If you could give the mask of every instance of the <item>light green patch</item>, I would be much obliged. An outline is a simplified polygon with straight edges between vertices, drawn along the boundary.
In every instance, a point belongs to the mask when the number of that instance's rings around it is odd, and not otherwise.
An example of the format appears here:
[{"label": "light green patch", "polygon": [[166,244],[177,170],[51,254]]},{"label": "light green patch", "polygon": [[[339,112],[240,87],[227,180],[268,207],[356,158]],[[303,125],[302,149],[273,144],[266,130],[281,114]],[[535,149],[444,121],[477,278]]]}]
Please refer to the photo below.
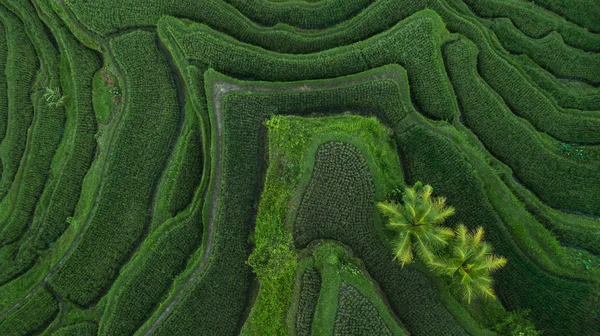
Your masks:
[{"label": "light green patch", "polygon": [[259,206],[253,239],[256,246],[248,261],[257,277],[260,284],[259,292],[249,317],[242,330],[242,334],[249,335],[265,334],[274,335],[285,335],[290,327],[286,320],[288,311],[292,302],[293,280],[297,267],[298,253],[294,249],[290,220],[297,209],[301,196],[296,190],[303,190],[300,185],[304,181],[308,181],[317,148],[322,144],[329,141],[339,141],[352,143],[364,152],[369,152],[369,166],[376,179],[381,178],[380,198],[395,185],[403,182],[402,174],[394,142],[390,139],[391,131],[378,122],[376,118],[347,114],[338,116],[306,118],[294,116],[274,116],[265,122],[268,130],[269,154],[269,164]]},{"label": "light green patch", "polygon": [[121,91],[114,76],[106,68],[102,68],[94,75],[92,85],[93,99],[93,106],[98,124],[103,125],[107,123],[114,110],[121,104]]}]

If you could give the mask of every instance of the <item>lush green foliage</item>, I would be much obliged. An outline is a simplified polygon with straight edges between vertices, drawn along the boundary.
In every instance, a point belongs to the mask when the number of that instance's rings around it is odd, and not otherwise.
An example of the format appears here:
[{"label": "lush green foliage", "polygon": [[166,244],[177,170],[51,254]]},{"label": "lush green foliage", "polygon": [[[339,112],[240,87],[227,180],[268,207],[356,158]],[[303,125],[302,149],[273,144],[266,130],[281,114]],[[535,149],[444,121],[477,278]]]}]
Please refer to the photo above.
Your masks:
[{"label": "lush green foliage", "polygon": [[379,202],[377,206],[384,216],[388,217],[387,227],[395,231],[394,244],[394,259],[399,260],[402,266],[412,263],[413,258],[413,248],[421,261],[428,263],[433,262],[439,250],[444,248],[453,234],[451,230],[440,225],[456,211],[453,207],[444,205],[446,200],[442,197],[432,198],[433,188],[429,185],[424,185],[417,181],[414,186],[406,188],[402,196],[402,204],[394,202]]},{"label": "lush green foliage", "polygon": [[367,165],[358,149],[348,144],[332,142],[321,146],[316,154],[315,165],[310,181],[306,188],[294,225],[294,238],[298,247],[303,247],[315,239],[323,238],[334,239],[350,246],[364,262],[367,270],[388,296],[390,305],[412,334],[427,334],[436,330],[443,330],[452,334],[460,334],[464,332],[460,325],[438,300],[423,300],[418,298],[424,293],[429,293],[426,297],[435,298],[435,288],[431,280],[413,268],[403,268],[391,258],[386,246],[381,243],[378,232],[373,224],[374,200],[374,188]]},{"label": "lush green foliage", "polygon": [[[175,84],[170,76],[167,62],[158,49],[151,33],[133,32],[113,39],[111,44],[131,87],[129,100],[125,104],[126,111],[119,121],[119,129],[115,130],[114,139],[109,145],[111,150],[106,158],[105,169],[100,178],[102,184],[99,188],[93,208],[86,217],[74,219],[85,221],[85,232],[77,246],[67,258],[64,265],[50,280],[52,287],[80,305],[90,305],[109,287],[123,263],[127,260],[129,252],[140,238],[149,222],[147,207],[153,196],[151,185],[156,181],[167,158],[169,146],[175,132],[178,116],[178,110]],[[148,98],[145,87],[151,88],[155,94]]]},{"label": "lush green foliage", "polygon": [[[491,246],[483,241],[483,227],[478,227],[473,233],[469,233],[463,224],[459,224],[454,232],[449,228],[440,225],[450,216],[456,212],[452,206],[446,206],[444,197],[432,198],[433,188],[429,185],[417,181],[413,187],[407,187],[402,193],[402,203],[391,201],[377,203],[380,211],[388,218],[387,227],[396,231],[393,239],[394,259],[399,261],[403,266],[412,262],[413,254],[413,246],[422,261],[440,275],[446,275],[451,277],[459,288],[465,301],[470,304],[474,297],[481,296],[492,298],[496,298],[492,288],[492,279],[488,273],[506,265],[506,258],[493,256]],[[398,192],[395,188],[391,195]]]},{"label": "lush green foliage", "polygon": [[[510,262],[495,274],[496,285],[495,290],[503,304],[518,308],[536,307],[535,312],[531,314],[532,321],[538,325],[542,325],[556,333],[568,333],[577,330],[582,333],[593,334],[594,325],[583,326],[573,321],[580,320],[594,320],[596,315],[593,308],[596,296],[594,285],[586,281],[572,280],[556,276],[542,268],[529,257],[519,245],[520,234],[511,234],[512,230],[503,218],[498,216],[494,203],[498,202],[498,196],[488,197],[487,193],[496,190],[491,182],[497,177],[477,163],[478,159],[465,160],[464,154],[447,139],[440,134],[428,130],[422,126],[416,126],[411,130],[402,135],[398,141],[409,164],[406,174],[414,179],[425,180],[436,186],[436,191],[448,197],[448,202],[460,210],[450,220],[473,225],[483,225],[487,235],[487,241],[493,245],[497,253],[507,258]],[[561,314],[580,317],[569,319],[554,319]],[[518,282],[519,286],[510,285]]]},{"label": "lush green foliage", "polygon": [[292,230],[286,230],[291,224],[288,212],[296,209],[301,197],[299,192],[294,192],[308,177],[309,170],[316,147],[325,142],[336,140],[359,142],[364,143],[380,160],[376,170],[390,170],[389,175],[402,175],[393,159],[396,154],[390,146],[389,131],[374,119],[351,115],[337,117],[308,119],[292,116],[275,116],[265,122],[268,129],[269,147],[269,163],[256,221],[254,238],[256,246],[248,261],[262,286],[251,315],[246,324],[246,328],[272,333],[283,332],[285,318],[291,302],[292,280],[296,265],[297,254],[293,250]]},{"label": "lush green foliage", "polygon": [[488,243],[483,241],[484,237],[484,229],[480,227],[470,233],[464,224],[459,224],[455,230],[453,241],[449,247],[449,252],[436,258],[436,260],[429,264],[438,274],[451,276],[459,288],[464,298],[469,304],[475,298],[479,296],[495,299],[496,297],[492,287],[493,280],[490,273],[506,265],[507,261],[505,258],[494,256],[492,252],[492,248]]},{"label": "lush green foliage", "polygon": [[500,335],[515,336],[536,336],[541,335],[544,333],[537,330],[531,321],[528,320],[527,317],[530,311],[526,310],[527,311],[517,311],[509,313],[505,319],[494,326],[493,330],[498,332]]},{"label": "lush green foliage", "polygon": [[[118,334],[205,335],[364,334],[459,335],[530,334],[595,336],[600,328],[600,207],[600,88],[600,1],[556,0],[193,0],[0,0],[0,335],[114,335]],[[435,275],[419,260],[403,267],[391,255],[393,233],[375,204],[389,199],[417,180],[427,181],[457,209],[446,221],[449,228],[466,222],[448,246],[446,260],[436,260],[459,281],[465,254],[486,251],[476,227],[484,226],[486,242],[510,261],[494,274],[493,290],[500,300],[466,302],[449,278]],[[396,224],[408,222],[400,208],[395,210]],[[487,266],[479,259],[484,278]]]}]

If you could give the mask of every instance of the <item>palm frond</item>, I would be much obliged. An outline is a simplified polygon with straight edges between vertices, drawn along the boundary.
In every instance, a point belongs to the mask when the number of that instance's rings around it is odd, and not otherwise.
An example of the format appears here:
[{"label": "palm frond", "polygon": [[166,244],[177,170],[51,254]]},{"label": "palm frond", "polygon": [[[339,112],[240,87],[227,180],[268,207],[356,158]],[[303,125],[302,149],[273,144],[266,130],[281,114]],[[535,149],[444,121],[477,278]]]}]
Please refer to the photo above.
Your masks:
[{"label": "palm frond", "polygon": [[436,209],[436,210],[440,211],[445,207],[445,203],[446,199],[445,197],[436,197],[434,201],[434,206]]},{"label": "palm frond", "polygon": [[430,196],[432,195],[433,188],[429,185],[428,184],[424,186],[421,192],[421,198],[424,202],[428,202],[430,200]]},{"label": "palm frond", "polygon": [[434,260],[435,256],[433,252],[430,248],[426,241],[425,243],[420,235],[416,235],[416,237],[418,244],[415,244],[416,250],[417,248],[417,253],[422,260],[427,263],[431,263]]},{"label": "palm frond", "polygon": [[455,213],[455,208],[451,206],[449,206],[438,210],[437,216],[435,218],[435,222],[439,224],[439,223],[443,223],[445,220],[447,218],[451,216]]},{"label": "palm frond", "polygon": [[486,258],[486,264],[489,271],[491,272],[503,267],[507,264],[507,259],[503,257],[488,255]]},{"label": "palm frond", "polygon": [[394,254],[394,260],[399,260],[403,268],[407,264],[411,263],[413,258],[412,247],[411,237],[410,233],[406,233],[404,236],[397,240],[395,245]]},{"label": "palm frond", "polygon": [[428,216],[431,212],[433,210],[433,206],[430,204],[426,204],[422,209],[421,214],[418,219],[417,223],[422,224],[424,224],[426,221]]},{"label": "palm frond", "polygon": [[376,205],[383,215],[389,218],[393,218],[398,216],[401,215],[400,207],[401,207],[398,203],[392,202],[378,202]]},{"label": "palm frond", "polygon": [[399,219],[395,220],[390,220],[387,224],[388,227],[394,229],[405,228],[409,226],[409,225],[406,221]]},{"label": "palm frond", "polygon": [[445,257],[435,257],[428,265],[434,272],[440,275],[444,275],[453,276],[458,270],[461,264],[456,264],[455,260],[451,258]]},{"label": "palm frond", "polygon": [[473,240],[475,244],[479,244],[483,239],[484,233],[484,231],[483,227],[479,226],[475,231],[473,235]]},{"label": "palm frond", "polygon": [[408,187],[410,188],[406,188],[403,194],[403,202],[406,203],[415,203],[416,199],[416,193],[415,189]]},{"label": "palm frond", "polygon": [[409,218],[408,216],[409,221],[414,221],[416,217],[416,211],[413,205],[411,204],[405,204],[404,209],[408,210],[407,211],[407,215],[411,216]]},{"label": "palm frond", "polygon": [[474,293],[473,289],[470,284],[469,284],[462,286],[460,289],[464,300],[468,303],[470,304],[472,299],[474,295]]}]

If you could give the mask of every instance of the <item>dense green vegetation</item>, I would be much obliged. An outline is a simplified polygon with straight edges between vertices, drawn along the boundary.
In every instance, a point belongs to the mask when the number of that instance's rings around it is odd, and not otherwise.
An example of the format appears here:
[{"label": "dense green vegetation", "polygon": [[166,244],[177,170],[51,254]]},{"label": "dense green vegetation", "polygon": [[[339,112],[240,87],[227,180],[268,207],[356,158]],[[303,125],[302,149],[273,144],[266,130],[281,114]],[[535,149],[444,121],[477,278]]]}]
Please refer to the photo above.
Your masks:
[{"label": "dense green vegetation", "polygon": [[94,0],[0,0],[0,335],[504,335],[600,335],[600,2],[580,0]]}]

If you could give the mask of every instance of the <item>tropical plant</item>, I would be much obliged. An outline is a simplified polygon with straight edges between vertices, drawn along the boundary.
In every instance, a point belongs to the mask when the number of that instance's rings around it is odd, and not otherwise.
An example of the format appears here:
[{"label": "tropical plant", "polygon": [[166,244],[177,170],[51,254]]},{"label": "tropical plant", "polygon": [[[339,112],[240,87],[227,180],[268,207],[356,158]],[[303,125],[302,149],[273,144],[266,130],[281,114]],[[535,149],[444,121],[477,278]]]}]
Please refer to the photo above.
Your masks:
[{"label": "tropical plant", "polygon": [[492,327],[492,330],[497,332],[499,335],[516,336],[538,336],[543,334],[543,332],[536,329],[535,325],[527,318],[531,310],[519,310],[508,313],[504,319]]},{"label": "tropical plant", "polygon": [[506,265],[507,261],[504,257],[495,256],[492,251],[492,247],[483,240],[484,232],[483,228],[479,227],[470,233],[464,224],[459,224],[456,229],[454,237],[447,254],[436,258],[436,259],[428,265],[438,274],[450,276],[455,282],[466,302],[470,303],[473,298],[478,296],[495,298],[495,294],[492,287],[492,279],[490,273]]},{"label": "tropical plant", "polygon": [[65,96],[61,95],[60,90],[61,89],[53,89],[49,87],[45,87],[45,92],[43,96],[48,106],[55,107],[64,106],[65,102]]},{"label": "tropical plant", "polygon": [[450,206],[446,206],[444,197],[432,197],[433,188],[429,185],[424,185],[420,182],[416,182],[413,187],[405,188],[402,197],[403,204],[394,201],[380,202],[376,205],[388,219],[387,226],[397,233],[393,243],[394,253],[394,259],[399,261],[403,266],[412,262],[415,252],[419,259],[427,263],[432,262],[435,258],[436,253],[442,248],[447,245],[449,240],[453,235],[453,230],[440,226],[446,218],[454,214],[455,209]]}]

